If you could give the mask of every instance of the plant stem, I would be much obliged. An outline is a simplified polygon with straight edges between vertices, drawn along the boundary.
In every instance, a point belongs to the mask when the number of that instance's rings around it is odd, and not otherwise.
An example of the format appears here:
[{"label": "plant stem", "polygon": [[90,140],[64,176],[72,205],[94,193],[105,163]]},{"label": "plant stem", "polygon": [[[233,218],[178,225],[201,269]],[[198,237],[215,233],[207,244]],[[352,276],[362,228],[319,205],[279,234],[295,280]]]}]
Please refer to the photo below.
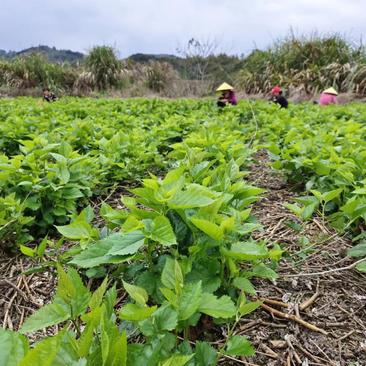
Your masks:
[{"label": "plant stem", "polygon": [[153,266],[152,254],[153,250],[152,246],[150,241],[149,240],[147,247],[147,256],[149,267],[150,270]]},{"label": "plant stem", "polygon": [[189,339],[189,326],[185,327],[183,332],[184,336],[184,340],[188,341]]},{"label": "plant stem", "polygon": [[325,225],[325,209],[326,203],[324,203],[326,202],[322,203],[322,221],[324,227]]},{"label": "plant stem", "polygon": [[81,332],[79,324],[78,324],[77,320],[73,320],[73,318],[71,321],[73,324],[76,330],[77,336],[79,339],[81,336]]}]

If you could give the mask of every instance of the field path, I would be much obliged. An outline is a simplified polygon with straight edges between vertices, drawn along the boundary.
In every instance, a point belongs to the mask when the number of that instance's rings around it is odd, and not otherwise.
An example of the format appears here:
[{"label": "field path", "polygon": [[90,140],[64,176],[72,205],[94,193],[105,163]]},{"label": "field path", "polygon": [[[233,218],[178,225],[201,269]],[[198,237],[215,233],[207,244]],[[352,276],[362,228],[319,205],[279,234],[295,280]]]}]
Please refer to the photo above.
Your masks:
[{"label": "field path", "polygon": [[[253,212],[265,229],[254,235],[256,239],[266,239],[269,243],[278,242],[286,251],[277,271],[280,276],[274,284],[267,280],[255,282],[259,297],[269,300],[267,306],[255,312],[240,325],[240,333],[249,337],[256,346],[257,352],[254,358],[243,360],[243,364],[272,366],[283,365],[349,365],[357,366],[366,365],[366,276],[352,269],[320,275],[303,276],[308,273],[316,273],[346,266],[353,262],[345,256],[347,248],[351,246],[350,241],[340,236],[332,229],[322,223],[322,219],[317,216],[303,225],[292,213],[283,207],[283,203],[289,202],[297,195],[280,174],[269,167],[267,154],[262,150],[255,157],[248,179],[253,184],[266,189],[263,199],[253,206]],[[294,321],[294,316],[320,329],[323,333],[310,330],[304,325]],[[292,319],[282,319],[276,311],[290,315]],[[277,305],[271,300],[278,301],[283,304]]]}]

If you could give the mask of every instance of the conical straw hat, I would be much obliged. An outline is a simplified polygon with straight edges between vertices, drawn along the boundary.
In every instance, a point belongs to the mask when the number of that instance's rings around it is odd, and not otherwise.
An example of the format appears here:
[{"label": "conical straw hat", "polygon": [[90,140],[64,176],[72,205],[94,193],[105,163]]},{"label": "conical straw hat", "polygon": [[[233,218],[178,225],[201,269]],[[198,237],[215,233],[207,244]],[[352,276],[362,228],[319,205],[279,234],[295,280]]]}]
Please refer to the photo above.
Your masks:
[{"label": "conical straw hat", "polygon": [[227,83],[225,82],[221,84],[216,90],[218,92],[222,91],[233,90],[234,88],[230,85]]},{"label": "conical straw hat", "polygon": [[325,90],[324,89],[324,93],[329,94],[338,95],[338,92],[332,87],[330,88],[329,88]]}]

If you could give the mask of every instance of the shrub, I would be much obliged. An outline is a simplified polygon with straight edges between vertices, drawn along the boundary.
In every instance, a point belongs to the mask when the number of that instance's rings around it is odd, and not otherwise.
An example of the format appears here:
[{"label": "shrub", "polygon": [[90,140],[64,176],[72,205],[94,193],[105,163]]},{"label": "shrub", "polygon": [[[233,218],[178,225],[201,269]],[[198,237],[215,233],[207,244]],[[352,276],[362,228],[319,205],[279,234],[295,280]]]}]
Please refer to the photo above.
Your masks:
[{"label": "shrub", "polygon": [[86,59],[86,66],[88,70],[92,73],[96,85],[99,90],[105,90],[109,88],[117,85],[119,72],[121,67],[120,63],[113,48],[108,46],[97,46],[92,49]]}]

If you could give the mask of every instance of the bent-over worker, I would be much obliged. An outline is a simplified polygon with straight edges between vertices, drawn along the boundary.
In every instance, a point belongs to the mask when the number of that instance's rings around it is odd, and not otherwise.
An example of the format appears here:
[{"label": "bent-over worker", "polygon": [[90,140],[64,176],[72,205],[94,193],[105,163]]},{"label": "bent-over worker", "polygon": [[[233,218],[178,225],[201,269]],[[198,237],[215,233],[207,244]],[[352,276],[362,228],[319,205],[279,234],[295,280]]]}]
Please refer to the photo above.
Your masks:
[{"label": "bent-over worker", "polygon": [[271,91],[271,101],[279,105],[281,109],[282,108],[288,108],[288,103],[287,99],[283,96],[283,92],[280,86],[275,86]]},{"label": "bent-over worker", "polygon": [[337,104],[337,98],[338,92],[332,87],[322,91],[324,92],[320,95],[319,104],[323,106],[324,106],[332,104]]},{"label": "bent-over worker", "polygon": [[51,92],[49,88],[43,88],[43,101],[51,102],[57,100],[57,99],[56,95],[52,92]]},{"label": "bent-over worker", "polygon": [[237,104],[237,100],[235,95],[234,88],[230,85],[225,82],[219,86],[216,90],[216,92],[222,93],[221,94],[217,102],[217,106],[220,107],[224,107],[228,104],[235,105]]}]

